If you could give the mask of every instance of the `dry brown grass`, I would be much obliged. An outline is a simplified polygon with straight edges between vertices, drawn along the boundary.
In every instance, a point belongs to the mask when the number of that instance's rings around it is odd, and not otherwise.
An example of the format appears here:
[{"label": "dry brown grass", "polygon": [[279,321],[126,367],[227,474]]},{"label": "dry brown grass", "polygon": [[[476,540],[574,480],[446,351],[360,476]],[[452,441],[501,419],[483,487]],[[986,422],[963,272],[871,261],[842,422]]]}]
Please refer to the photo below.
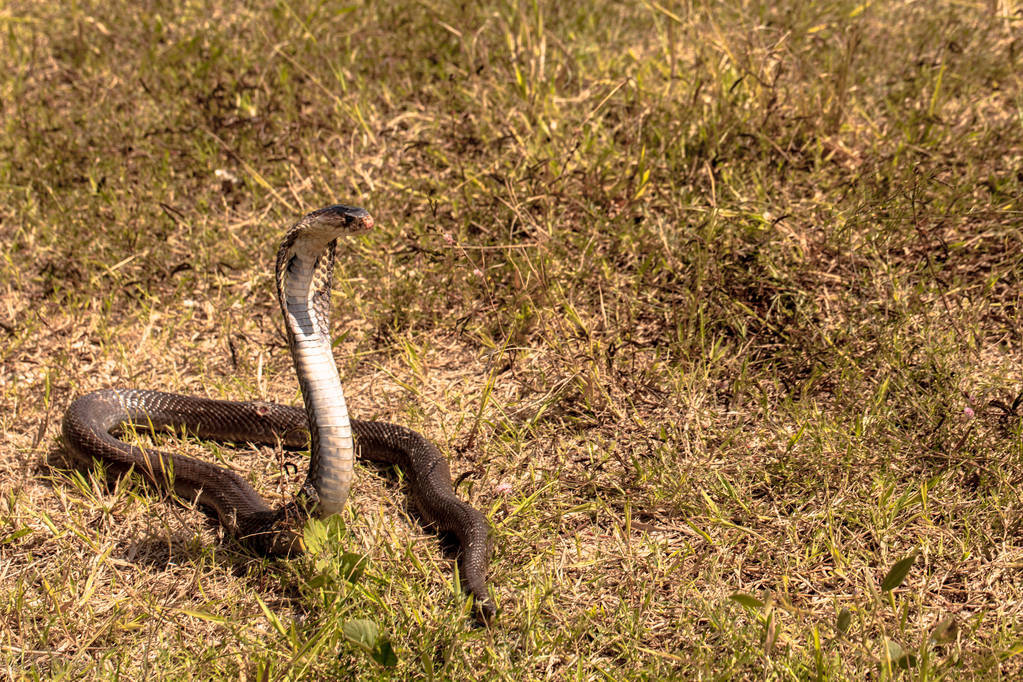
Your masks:
[{"label": "dry brown grass", "polygon": [[[1017,3],[501,3],[485,8],[446,2],[337,5],[297,2],[55,5],[13,2],[0,6],[0,240],[0,670],[18,678],[579,678],[1015,678],[1023,651],[1021,504],[1023,473],[1023,88],[1023,18]],[[299,400],[273,299],[270,260],[280,233],[303,212],[339,200],[373,211],[379,230],[345,246],[336,306],[336,355],[354,415],[405,423],[434,439],[450,457],[461,494],[489,514],[497,544],[490,579],[502,614],[493,629],[471,628],[439,541],[408,514],[398,475],[364,466],[334,549],[367,555],[368,572],[354,585],[340,579],[337,559],[269,563],[246,556],[202,516],[126,480],[111,490],[94,473],[62,469],[59,421],[70,399],[87,390],[119,384],[238,399]],[[160,437],[161,443],[242,470],[269,499],[290,496],[302,456],[266,448],[232,448]],[[397,668],[380,667],[342,634],[344,624],[371,619],[395,645]],[[891,567],[917,552],[903,582],[884,583]]]}]

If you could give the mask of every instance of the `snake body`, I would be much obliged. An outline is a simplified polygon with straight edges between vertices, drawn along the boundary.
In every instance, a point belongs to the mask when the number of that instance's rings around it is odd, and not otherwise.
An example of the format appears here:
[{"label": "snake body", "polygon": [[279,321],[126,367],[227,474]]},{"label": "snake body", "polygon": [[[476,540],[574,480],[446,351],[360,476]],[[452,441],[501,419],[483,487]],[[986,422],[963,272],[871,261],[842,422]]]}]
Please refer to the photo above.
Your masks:
[{"label": "snake body", "polygon": [[[485,516],[455,495],[447,462],[434,444],[415,431],[391,423],[350,420],[330,344],[329,313],[336,241],[342,234],[369,229],[374,222],[365,210],[339,205],[318,210],[302,218],[284,237],[276,258],[277,291],[305,409],[271,403],[223,401],[149,390],[103,389],[76,398],[65,412],[62,430],[67,450],[82,464],[101,461],[110,476],[121,476],[134,469],[157,487],[214,510],[223,528],[254,551],[271,557],[300,553],[300,526],[310,511],[323,518],[342,509],[352,482],[354,452],[371,461],[401,466],[406,471],[411,497],[424,522],[440,531],[454,534],[459,540],[462,583],[473,596],[477,615],[487,621],[495,613],[484,582],[490,553],[489,533]],[[296,499],[272,510],[245,479],[231,470],[176,453],[133,447],[116,437],[130,427],[147,431],[184,430],[203,439],[300,447],[310,443],[310,469]]]}]

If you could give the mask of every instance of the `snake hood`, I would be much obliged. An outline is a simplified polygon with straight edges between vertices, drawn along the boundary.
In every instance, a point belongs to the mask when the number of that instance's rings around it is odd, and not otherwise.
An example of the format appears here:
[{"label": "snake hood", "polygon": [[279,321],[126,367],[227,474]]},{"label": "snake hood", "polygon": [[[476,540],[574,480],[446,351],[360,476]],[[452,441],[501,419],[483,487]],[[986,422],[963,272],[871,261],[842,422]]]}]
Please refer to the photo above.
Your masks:
[{"label": "snake hood", "polygon": [[336,243],[338,236],[370,229],[373,225],[373,218],[363,209],[338,204],[315,211],[302,218],[286,234],[279,249],[276,261],[277,292],[309,423],[311,464],[302,492],[315,503],[318,514],[328,516],[341,510],[349,494],[353,477],[354,445],[347,407],[332,352],[329,315]]}]

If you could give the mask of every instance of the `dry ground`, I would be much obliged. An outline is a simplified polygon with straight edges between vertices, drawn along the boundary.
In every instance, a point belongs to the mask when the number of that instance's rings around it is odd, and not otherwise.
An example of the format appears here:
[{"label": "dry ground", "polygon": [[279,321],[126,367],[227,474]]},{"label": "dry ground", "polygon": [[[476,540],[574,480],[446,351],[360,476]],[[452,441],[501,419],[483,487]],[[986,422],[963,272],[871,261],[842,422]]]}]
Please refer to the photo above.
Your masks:
[{"label": "dry ground", "polygon": [[[162,679],[403,677],[468,679],[777,678],[1013,678],[1023,670],[1023,12],[1019,2],[497,2],[485,7],[445,0],[348,4],[308,1],[106,3],[0,2],[0,672],[14,678]],[[369,208],[379,229],[345,245],[335,306],[336,355],[354,415],[409,424],[439,443],[461,479],[458,491],[489,515],[497,545],[490,578],[501,616],[491,629],[472,628],[439,540],[409,515],[398,474],[364,466],[340,528],[308,559],[273,563],[249,557],[199,514],[128,481],[108,488],[95,473],[64,469],[58,430],[63,409],[77,393],[116,384],[238,399],[299,400],[272,295],[271,261],[278,236],[302,213],[337,200]],[[268,499],[287,499],[300,477],[302,454],[159,437],[160,442],[241,470]],[[368,556],[364,574],[346,582],[340,551]]]}]

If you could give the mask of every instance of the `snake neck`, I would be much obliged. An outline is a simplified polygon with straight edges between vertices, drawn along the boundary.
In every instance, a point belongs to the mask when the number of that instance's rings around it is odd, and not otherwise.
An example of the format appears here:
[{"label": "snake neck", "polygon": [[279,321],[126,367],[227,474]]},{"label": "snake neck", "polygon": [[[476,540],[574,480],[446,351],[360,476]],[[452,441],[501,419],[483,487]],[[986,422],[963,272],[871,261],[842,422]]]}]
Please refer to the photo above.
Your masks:
[{"label": "snake neck", "polygon": [[349,494],[353,475],[354,448],[349,417],[339,376],[332,353],[329,329],[329,311],[336,241],[303,240],[290,243],[286,240],[278,256],[277,271],[278,296],[285,320],[289,343],[309,423],[311,458],[309,473],[303,489],[308,494],[315,493],[317,514],[324,517],[340,512]]}]

